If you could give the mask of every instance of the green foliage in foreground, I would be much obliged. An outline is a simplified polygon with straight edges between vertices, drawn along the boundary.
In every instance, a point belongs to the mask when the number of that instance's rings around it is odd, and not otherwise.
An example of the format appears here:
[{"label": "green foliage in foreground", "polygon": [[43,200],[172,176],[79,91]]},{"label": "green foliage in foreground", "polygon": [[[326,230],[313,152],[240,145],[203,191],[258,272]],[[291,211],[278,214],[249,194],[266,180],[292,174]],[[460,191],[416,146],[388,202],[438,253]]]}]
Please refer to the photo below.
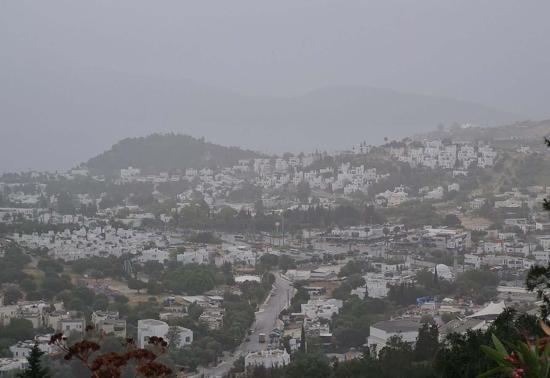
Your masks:
[{"label": "green foliage in foreground", "polygon": [[[380,378],[422,378],[427,377],[472,378],[498,367],[497,363],[481,351],[483,345],[492,344],[492,334],[496,335],[504,344],[515,343],[525,334],[541,336],[542,332],[536,317],[517,313],[509,308],[497,318],[487,331],[470,331],[463,335],[451,334],[443,342],[439,342],[437,327],[431,323],[426,323],[420,330],[415,347],[398,337],[390,339],[387,346],[383,348],[376,354],[372,351],[366,351],[360,359],[342,362],[327,359],[323,354],[298,352],[292,356],[291,363],[286,367],[274,369],[251,369],[246,372],[246,377],[251,378],[273,377],[296,378],[320,377],[333,378],[367,377]],[[237,373],[237,367],[232,374]]]},{"label": "green foliage in foreground", "polygon": [[497,336],[492,335],[492,339],[494,347],[483,345],[482,350],[489,358],[496,362],[498,366],[480,375],[479,377],[485,377],[507,375],[513,378],[547,378],[550,374],[550,345],[548,342],[548,337],[534,340],[536,341],[518,342],[509,346],[510,353]]}]

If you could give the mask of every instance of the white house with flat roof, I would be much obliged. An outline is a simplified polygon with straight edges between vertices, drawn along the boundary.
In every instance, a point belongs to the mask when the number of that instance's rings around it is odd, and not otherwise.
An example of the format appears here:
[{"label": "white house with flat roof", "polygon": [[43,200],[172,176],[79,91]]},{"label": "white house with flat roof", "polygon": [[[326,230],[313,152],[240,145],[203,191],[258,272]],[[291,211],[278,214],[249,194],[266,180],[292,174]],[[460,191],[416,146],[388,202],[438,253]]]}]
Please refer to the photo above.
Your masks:
[{"label": "white house with flat roof", "polygon": [[138,321],[138,347],[143,348],[148,344],[148,340],[152,337],[160,337],[166,340],[166,336],[169,330],[169,325],[165,322],[159,320],[153,319],[143,319]]},{"label": "white house with flat roof", "polygon": [[178,348],[182,348],[193,343],[193,331],[187,328],[182,327],[178,326],[176,326],[171,328],[171,329],[175,334],[176,335],[175,339],[175,343],[176,343]]},{"label": "white house with flat roof", "polygon": [[245,357],[245,367],[253,367],[262,366],[265,368],[270,368],[281,367],[286,365],[290,363],[290,356],[286,350],[281,350],[276,349],[272,350],[263,350],[261,351],[248,353]]},{"label": "white house with flat roof", "polygon": [[367,346],[377,353],[386,346],[388,340],[392,337],[396,336],[401,337],[404,342],[415,343],[421,326],[420,320],[415,318],[408,319],[399,319],[383,321],[373,324],[370,328],[370,335],[367,340]]},{"label": "white house with flat roof", "polygon": [[160,263],[163,263],[170,258],[170,253],[167,251],[162,250],[155,248],[156,249],[151,249],[142,251],[140,255],[136,259],[141,263],[149,262],[150,261],[156,261]]}]

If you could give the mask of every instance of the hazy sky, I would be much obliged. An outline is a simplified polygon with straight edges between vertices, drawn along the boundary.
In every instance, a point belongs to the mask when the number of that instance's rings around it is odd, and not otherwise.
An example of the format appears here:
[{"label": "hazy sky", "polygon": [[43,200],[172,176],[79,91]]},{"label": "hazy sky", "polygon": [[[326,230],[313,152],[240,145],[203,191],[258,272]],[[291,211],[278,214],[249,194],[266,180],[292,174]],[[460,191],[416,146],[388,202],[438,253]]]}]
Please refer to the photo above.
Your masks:
[{"label": "hazy sky", "polygon": [[[437,95],[477,102],[535,119],[550,118],[550,40],[550,1],[484,0],[409,0],[397,1],[311,0],[151,1],[133,0],[77,1],[1,0],[0,5],[0,80],[19,75],[27,77],[55,75],[61,72],[99,69],[132,74],[161,76],[165,79],[191,79],[217,87],[253,94],[293,95],[330,85],[365,85],[411,92]],[[0,169],[47,168],[66,160],[65,168],[89,156],[83,155],[109,146],[120,134],[107,135],[88,152],[77,146],[71,154],[64,155],[56,145],[50,145],[51,154],[58,156],[49,163],[42,157],[29,156],[19,165],[11,153],[19,128],[12,128],[12,119],[0,115],[0,165]],[[49,136],[51,130],[40,130],[32,136],[33,127],[21,130],[21,139],[40,144],[38,135]],[[79,134],[76,124],[73,136],[59,136],[59,143],[72,143]],[[9,87],[0,81],[0,99],[9,98]],[[32,112],[33,102],[14,104],[23,112]]]}]

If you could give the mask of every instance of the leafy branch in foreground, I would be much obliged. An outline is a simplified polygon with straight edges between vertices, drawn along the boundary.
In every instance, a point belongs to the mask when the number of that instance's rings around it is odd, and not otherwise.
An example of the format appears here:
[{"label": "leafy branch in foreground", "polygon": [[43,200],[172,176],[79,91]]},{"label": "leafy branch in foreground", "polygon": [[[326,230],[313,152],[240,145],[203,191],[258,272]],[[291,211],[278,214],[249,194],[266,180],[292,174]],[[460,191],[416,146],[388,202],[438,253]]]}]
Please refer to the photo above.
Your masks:
[{"label": "leafy branch in foreground", "polygon": [[[56,346],[61,352],[65,353],[64,359],[68,361],[74,359],[81,361],[84,366],[90,371],[92,378],[117,378],[122,376],[122,372],[125,367],[131,365],[134,370],[135,376],[152,377],[167,377],[172,375],[172,370],[166,366],[156,361],[159,356],[167,351],[167,342],[160,337],[151,337],[149,340],[150,349],[138,349],[132,339],[126,339],[125,342],[126,351],[119,353],[115,352],[99,353],[101,347],[95,341],[84,339],[70,346],[66,346],[66,338],[60,333],[51,336],[50,344]],[[87,331],[93,330],[88,326]]]},{"label": "leafy branch in foreground", "polygon": [[540,325],[543,330],[548,336],[532,340],[526,339],[526,342],[509,343],[510,353],[496,335],[492,334],[493,347],[482,345],[481,349],[488,357],[497,363],[497,367],[477,376],[480,378],[494,376],[503,374],[512,378],[547,378],[550,374],[550,336],[550,328],[545,322],[541,320]]}]

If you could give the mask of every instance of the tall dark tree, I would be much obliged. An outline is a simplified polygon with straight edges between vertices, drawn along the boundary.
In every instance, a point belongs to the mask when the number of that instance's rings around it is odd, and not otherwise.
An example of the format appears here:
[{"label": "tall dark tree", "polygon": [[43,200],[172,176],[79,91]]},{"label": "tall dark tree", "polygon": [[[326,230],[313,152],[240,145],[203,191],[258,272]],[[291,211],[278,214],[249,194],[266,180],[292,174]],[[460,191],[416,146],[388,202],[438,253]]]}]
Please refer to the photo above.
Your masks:
[{"label": "tall dark tree", "polygon": [[304,325],[302,325],[301,332],[300,349],[301,352],[305,353],[307,349],[306,344],[306,335]]},{"label": "tall dark tree", "polygon": [[433,359],[438,349],[439,345],[439,334],[437,325],[433,322],[427,322],[422,325],[419,332],[417,339],[414,350],[414,357],[416,361],[429,361]]},{"label": "tall dark tree", "polygon": [[285,377],[292,378],[327,378],[331,376],[331,367],[328,360],[325,355],[317,353],[297,353],[293,362],[287,367]]},{"label": "tall dark tree", "polygon": [[147,284],[144,282],[138,279],[132,278],[131,277],[128,281],[128,288],[134,290],[135,290],[139,293],[141,293],[139,292],[147,287]]},{"label": "tall dark tree", "polygon": [[32,348],[28,357],[27,356],[28,365],[26,369],[17,376],[20,378],[46,378],[50,376],[48,368],[42,367],[41,361],[41,357],[45,354],[39,348],[36,343]]}]

